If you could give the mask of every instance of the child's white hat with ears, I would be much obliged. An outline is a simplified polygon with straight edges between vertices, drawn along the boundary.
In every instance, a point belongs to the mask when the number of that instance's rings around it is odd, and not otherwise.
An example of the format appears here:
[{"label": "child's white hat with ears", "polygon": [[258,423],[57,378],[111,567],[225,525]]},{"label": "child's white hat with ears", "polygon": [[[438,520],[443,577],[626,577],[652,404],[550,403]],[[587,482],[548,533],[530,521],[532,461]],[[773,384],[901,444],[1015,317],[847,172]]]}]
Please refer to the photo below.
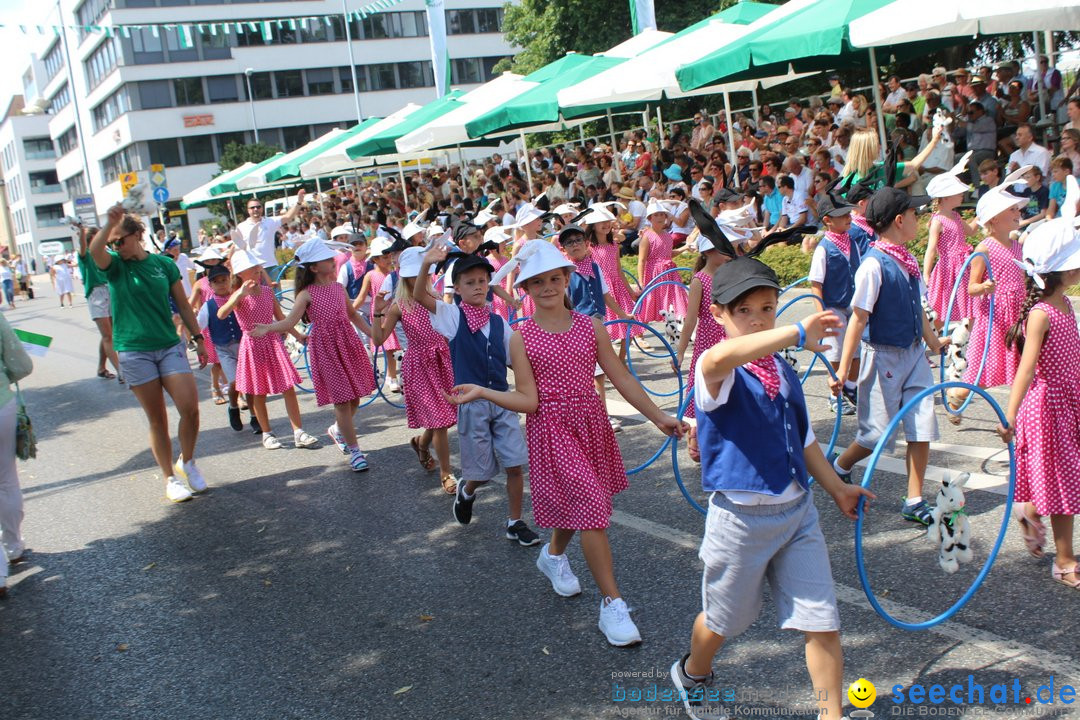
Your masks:
[{"label": "child's white hat with ears", "polygon": [[1040,288],[1046,287],[1042,276],[1046,273],[1080,269],[1080,233],[1076,227],[1080,222],[1076,216],[1077,203],[1080,202],[1080,188],[1074,176],[1070,175],[1066,178],[1066,197],[1062,205],[1062,213],[1061,217],[1045,222],[1030,233],[1023,246],[1024,262],[1016,261],[1033,279]]},{"label": "child's white hat with ears", "polygon": [[934,176],[926,185],[926,193],[933,198],[949,197],[967,192],[969,188],[968,184],[961,181],[958,176],[965,171],[969,160],[974,151],[969,151],[948,171]]},{"label": "child's white hat with ears", "polygon": [[987,191],[978,201],[976,208],[976,220],[980,226],[986,227],[988,223],[1004,211],[1016,205],[1027,203],[1029,198],[1015,195],[1008,189],[1017,184],[1027,184],[1023,177],[1034,165],[1026,165],[1010,173],[1001,184]]},{"label": "child's white hat with ears", "polygon": [[519,285],[530,278],[548,271],[563,267],[572,268],[576,266],[570,261],[549,241],[540,239],[526,241],[515,256],[500,268],[491,279],[491,285],[499,284],[516,268],[521,268],[514,285]]}]

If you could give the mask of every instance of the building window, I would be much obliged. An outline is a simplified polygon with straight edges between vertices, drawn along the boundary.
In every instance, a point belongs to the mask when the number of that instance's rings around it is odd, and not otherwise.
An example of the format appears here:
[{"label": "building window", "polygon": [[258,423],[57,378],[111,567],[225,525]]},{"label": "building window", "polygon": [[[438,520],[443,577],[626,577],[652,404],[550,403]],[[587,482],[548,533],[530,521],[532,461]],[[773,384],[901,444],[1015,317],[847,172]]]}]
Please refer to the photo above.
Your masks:
[{"label": "building window", "polygon": [[69,197],[73,198],[78,195],[88,194],[88,190],[84,173],[81,172],[70,178],[66,179],[63,183]]},{"label": "building window", "polygon": [[284,144],[284,151],[290,152],[311,141],[310,127],[305,125],[301,126],[287,127],[282,129]]},{"label": "building window", "polygon": [[9,205],[19,201],[22,196],[21,185],[19,176],[15,175],[5,184],[7,192],[8,200]]},{"label": "building window", "polygon": [[165,59],[162,38],[160,34],[156,35],[148,28],[132,29],[130,39],[133,51],[133,60],[135,64],[143,64],[162,63]]},{"label": "building window", "polygon": [[134,150],[134,146],[129,146],[106,158],[101,161],[102,177],[106,184],[116,181],[121,174],[139,170],[141,163],[132,162],[138,159],[138,155]]},{"label": "building window", "polygon": [[150,163],[174,167],[182,164],[178,147],[178,143],[176,138],[170,138],[168,139],[152,140],[147,142]]},{"label": "building window", "polygon": [[388,19],[389,13],[380,13],[364,18],[362,23],[364,39],[384,39],[390,37],[390,33]]},{"label": "building window", "polygon": [[50,204],[35,207],[36,222],[38,227],[48,227],[61,226],[66,224],[64,219],[65,215],[62,204]]},{"label": "building window", "polygon": [[46,74],[46,84],[54,78],[64,68],[64,63],[61,43],[57,42],[49,52],[44,56],[43,63]]},{"label": "building window", "polygon": [[452,60],[451,77],[452,84],[464,84],[479,83],[483,81],[483,69],[479,58],[458,58]]},{"label": "building window", "polygon": [[40,194],[58,192],[62,190],[58,176],[55,170],[43,171],[28,173],[29,188],[31,193]]},{"label": "building window", "polygon": [[205,104],[205,98],[201,78],[196,77],[194,78],[178,78],[173,81],[173,86],[176,98],[177,106],[198,105]]},{"label": "building window", "polygon": [[276,71],[274,74],[278,98],[303,96],[303,83],[301,77],[301,71],[297,70],[290,70],[286,71]]},{"label": "building window", "polygon": [[[351,67],[342,67],[338,69],[342,93],[353,93],[354,91]],[[366,92],[368,88],[366,75],[364,66],[356,66],[356,72],[361,92]]]},{"label": "building window", "polygon": [[85,38],[89,32],[83,28],[93,25],[97,25],[109,8],[109,0],[86,0],[76,11],[77,23],[79,27],[78,34],[80,42]]},{"label": "building window", "polygon": [[426,24],[426,14],[423,12],[403,12],[395,14],[400,16],[401,37],[420,37],[427,36],[428,32]]},{"label": "building window", "polygon": [[390,63],[367,65],[368,74],[370,78],[371,90],[378,90],[395,89],[397,84],[395,68],[395,64]]},{"label": "building window", "polygon": [[236,76],[232,75],[227,75],[223,76],[215,76],[206,78],[208,98],[210,103],[238,102],[239,98],[239,94],[237,88]]},{"label": "building window", "polygon": [[57,138],[56,145],[61,156],[65,155],[70,152],[78,148],[78,135],[75,125],[69,128]]},{"label": "building window", "polygon": [[70,103],[71,97],[69,85],[65,83],[50,100],[50,104],[48,110],[49,113],[54,115]]},{"label": "building window", "polygon": [[308,43],[325,42],[329,40],[329,29],[321,18],[317,18],[308,20],[306,30],[301,24],[300,35],[302,43]]},{"label": "building window", "polygon": [[503,8],[485,8],[472,11],[476,14],[476,31],[479,33],[502,33]]},{"label": "building window", "polygon": [[183,138],[182,140],[184,155],[184,164],[189,165],[207,163],[211,163],[215,161],[214,149],[211,135],[202,135]]},{"label": "building window", "polygon": [[167,49],[169,62],[199,61],[199,51],[193,40],[191,46],[187,47],[182,46],[181,41],[181,35],[179,31],[167,31],[165,33],[165,41]]},{"label": "building window", "polygon": [[[270,72],[259,72],[251,74],[250,78],[251,96],[256,100],[264,100],[273,98],[273,85]],[[246,80],[244,81],[244,97],[248,100]]]},{"label": "building window", "polygon": [[429,87],[434,85],[433,73],[430,62],[426,61],[415,61],[398,63],[398,72],[400,80],[399,87],[404,88]]},{"label": "building window", "polygon": [[238,24],[236,33],[237,45],[241,47],[263,46],[267,44],[260,28],[254,30],[247,24],[242,25]]},{"label": "building window", "polygon": [[27,159],[49,159],[57,157],[55,151],[51,138],[46,137],[41,137],[37,138],[27,138],[23,140],[24,152]]},{"label": "building window", "polygon": [[243,145],[248,143],[245,132],[231,132],[229,133],[222,133],[214,136],[217,147],[219,157],[225,153],[227,148],[231,144]]},{"label": "building window", "polygon": [[92,110],[94,133],[98,132],[131,109],[126,86],[123,86]]},{"label": "building window", "polygon": [[219,59],[227,59],[231,58],[231,34],[222,32],[211,34],[208,30],[204,30],[199,35],[199,41],[202,48],[202,56],[204,60]]},{"label": "building window", "polygon": [[2,155],[3,169],[5,171],[9,170],[14,165],[15,159],[15,150],[14,141],[4,147]]},{"label": "building window", "polygon": [[107,38],[90,56],[84,63],[89,90],[97,87],[117,66],[117,38]]},{"label": "building window", "polygon": [[143,81],[138,83],[140,106],[143,110],[172,107],[173,105],[169,81],[165,80],[156,80],[154,81]]},{"label": "building window", "polygon": [[333,72],[331,68],[322,68],[318,69],[311,69],[306,71],[307,88],[309,95],[317,95],[334,94],[334,89]]}]

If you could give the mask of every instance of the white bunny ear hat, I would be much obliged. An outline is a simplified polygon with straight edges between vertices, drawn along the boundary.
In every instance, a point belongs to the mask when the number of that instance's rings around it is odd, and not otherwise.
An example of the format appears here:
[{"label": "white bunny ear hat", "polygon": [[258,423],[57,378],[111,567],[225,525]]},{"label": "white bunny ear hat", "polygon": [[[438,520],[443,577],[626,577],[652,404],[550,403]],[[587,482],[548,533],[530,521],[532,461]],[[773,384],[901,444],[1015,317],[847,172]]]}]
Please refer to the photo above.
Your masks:
[{"label": "white bunny ear hat", "polygon": [[1026,165],[1010,173],[1001,184],[991,189],[979,199],[976,208],[976,219],[979,225],[985,227],[994,218],[1002,212],[1016,205],[1028,202],[1028,198],[1015,195],[1008,190],[1015,184],[1027,184],[1022,178],[1034,165]]},{"label": "white bunny ear hat", "polygon": [[926,185],[926,192],[930,197],[937,198],[954,196],[968,191],[969,186],[961,181],[958,176],[965,171],[973,151],[968,151],[953,168],[946,172],[933,177]]},{"label": "white bunny ear hat", "polygon": [[563,267],[576,267],[548,240],[537,239],[525,242],[515,256],[494,274],[491,280],[491,285],[499,284],[516,268],[520,267],[520,271],[514,285],[519,285],[530,278],[548,271]]},{"label": "white bunny ear hat", "polygon": [[1080,188],[1074,176],[1069,175],[1066,180],[1066,197],[1062,207],[1062,217],[1044,222],[1029,234],[1023,246],[1024,263],[1017,261],[1041,289],[1045,287],[1042,275],[1048,273],[1080,269],[1080,233],[1077,229],[1078,221],[1076,215],[1077,204],[1080,200]]}]

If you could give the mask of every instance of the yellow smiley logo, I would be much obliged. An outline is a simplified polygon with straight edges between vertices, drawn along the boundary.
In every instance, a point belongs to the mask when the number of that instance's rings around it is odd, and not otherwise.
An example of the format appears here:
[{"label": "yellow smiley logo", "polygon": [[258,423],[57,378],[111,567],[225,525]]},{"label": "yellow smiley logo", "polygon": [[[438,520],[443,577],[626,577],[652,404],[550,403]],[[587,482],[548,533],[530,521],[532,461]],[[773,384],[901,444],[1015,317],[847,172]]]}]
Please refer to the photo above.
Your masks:
[{"label": "yellow smiley logo", "polygon": [[849,686],[848,693],[848,698],[852,705],[858,708],[866,708],[873,704],[876,697],[876,688],[872,683],[864,678],[860,678]]}]

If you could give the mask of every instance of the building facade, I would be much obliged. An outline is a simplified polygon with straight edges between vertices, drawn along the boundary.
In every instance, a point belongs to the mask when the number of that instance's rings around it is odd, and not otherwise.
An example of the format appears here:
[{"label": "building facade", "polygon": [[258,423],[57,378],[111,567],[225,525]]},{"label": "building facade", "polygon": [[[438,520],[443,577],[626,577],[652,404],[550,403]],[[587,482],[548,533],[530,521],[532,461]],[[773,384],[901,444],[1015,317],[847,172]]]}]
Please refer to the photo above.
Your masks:
[{"label": "building facade", "polygon": [[[259,141],[290,151],[334,128],[355,125],[357,114],[341,0],[242,1],[236,0],[60,0],[60,19],[54,8],[38,22],[71,26],[105,26],[180,23],[233,23],[225,33],[215,24],[192,34],[191,43],[181,42],[177,33],[147,29],[111,34],[67,28],[65,37],[49,37],[31,64],[32,85],[47,105],[47,135],[54,147],[47,187],[70,196],[87,193],[94,195],[99,215],[121,198],[120,176],[129,172],[148,173],[152,164],[164,164],[170,200],[166,207],[190,234],[206,211],[181,216],[178,199],[219,173],[218,163],[228,143],[253,143],[257,127]],[[386,116],[410,102],[424,104],[436,98],[423,0],[405,0],[387,11],[349,22],[362,117]],[[502,0],[447,0],[447,28],[453,87],[471,88],[494,77],[493,65],[513,52],[502,36]],[[268,35],[255,21],[328,14],[329,22],[305,23],[294,30],[275,26]],[[347,0],[350,11],[363,3]]]}]

